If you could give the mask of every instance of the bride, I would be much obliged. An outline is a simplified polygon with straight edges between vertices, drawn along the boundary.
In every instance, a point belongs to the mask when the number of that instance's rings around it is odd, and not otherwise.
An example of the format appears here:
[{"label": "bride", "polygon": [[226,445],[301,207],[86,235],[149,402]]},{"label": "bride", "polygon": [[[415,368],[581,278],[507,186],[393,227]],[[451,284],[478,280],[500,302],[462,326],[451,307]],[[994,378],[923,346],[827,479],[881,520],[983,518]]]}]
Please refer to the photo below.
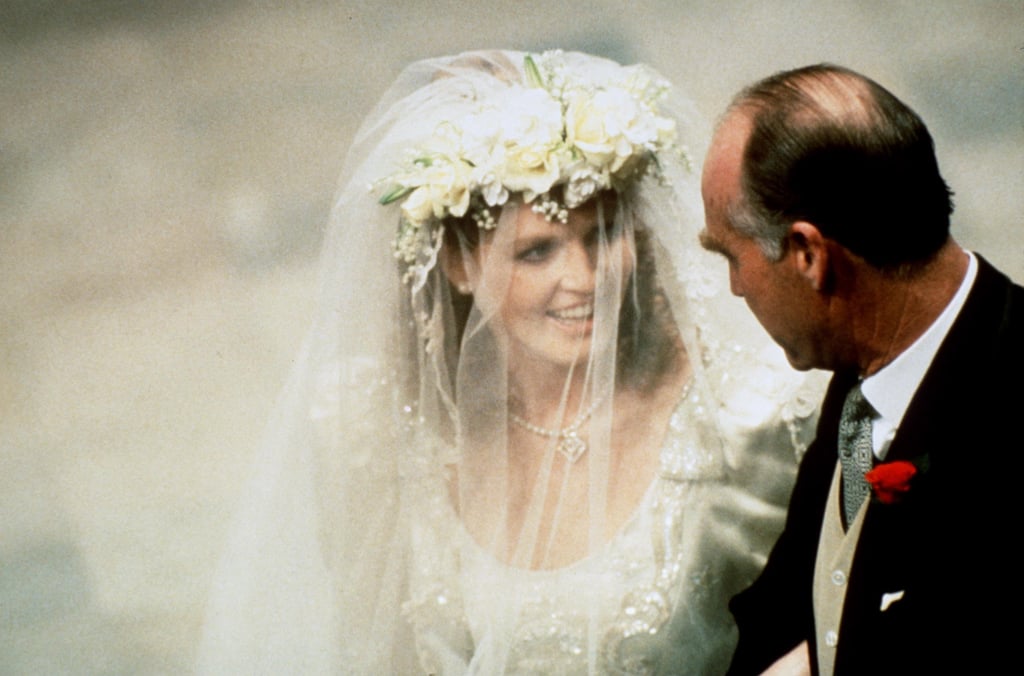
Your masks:
[{"label": "bride", "polygon": [[725,669],[735,639],[726,600],[751,580],[779,529],[798,454],[809,436],[815,398],[727,299],[716,266],[696,244],[701,223],[698,159],[704,132],[683,100],[656,73],[579,53],[477,52],[417,63],[407,68],[363,126],[350,152],[325,244],[319,313],[278,407],[214,585],[200,656],[200,671],[210,673],[659,673],[714,673]]}]

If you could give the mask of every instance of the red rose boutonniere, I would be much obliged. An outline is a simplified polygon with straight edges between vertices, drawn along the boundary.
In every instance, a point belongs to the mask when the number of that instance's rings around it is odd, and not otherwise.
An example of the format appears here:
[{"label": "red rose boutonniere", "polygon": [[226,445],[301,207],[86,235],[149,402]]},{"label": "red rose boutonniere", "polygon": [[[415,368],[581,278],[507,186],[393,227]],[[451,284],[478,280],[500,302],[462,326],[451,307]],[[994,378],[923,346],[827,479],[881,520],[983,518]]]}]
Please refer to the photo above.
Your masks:
[{"label": "red rose boutonniere", "polygon": [[893,504],[901,500],[909,490],[911,482],[918,472],[918,468],[912,461],[898,460],[892,462],[882,463],[876,466],[865,474],[865,478],[878,500],[883,504]]}]

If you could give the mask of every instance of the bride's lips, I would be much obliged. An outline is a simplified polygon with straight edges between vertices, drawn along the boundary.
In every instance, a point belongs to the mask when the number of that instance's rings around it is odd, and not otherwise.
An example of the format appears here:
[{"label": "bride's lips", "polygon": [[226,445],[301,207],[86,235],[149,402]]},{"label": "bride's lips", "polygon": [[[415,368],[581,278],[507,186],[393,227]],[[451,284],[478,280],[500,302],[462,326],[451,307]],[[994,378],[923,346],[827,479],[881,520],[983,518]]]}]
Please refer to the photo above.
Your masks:
[{"label": "bride's lips", "polygon": [[581,330],[588,331],[593,324],[594,306],[592,302],[574,305],[574,306],[547,311],[547,316],[555,320],[559,323],[576,332]]}]

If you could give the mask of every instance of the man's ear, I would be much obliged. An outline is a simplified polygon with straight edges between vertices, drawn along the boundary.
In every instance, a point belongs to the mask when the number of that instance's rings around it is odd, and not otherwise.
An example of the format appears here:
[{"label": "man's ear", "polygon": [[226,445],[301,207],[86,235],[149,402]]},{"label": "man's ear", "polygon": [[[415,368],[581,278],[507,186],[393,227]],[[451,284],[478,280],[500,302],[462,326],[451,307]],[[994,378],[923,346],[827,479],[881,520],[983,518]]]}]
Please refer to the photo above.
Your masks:
[{"label": "man's ear", "polygon": [[811,286],[816,291],[822,291],[828,289],[830,274],[830,254],[827,240],[816,226],[806,221],[797,221],[792,224],[788,237],[787,248],[787,255],[791,256],[796,270]]}]

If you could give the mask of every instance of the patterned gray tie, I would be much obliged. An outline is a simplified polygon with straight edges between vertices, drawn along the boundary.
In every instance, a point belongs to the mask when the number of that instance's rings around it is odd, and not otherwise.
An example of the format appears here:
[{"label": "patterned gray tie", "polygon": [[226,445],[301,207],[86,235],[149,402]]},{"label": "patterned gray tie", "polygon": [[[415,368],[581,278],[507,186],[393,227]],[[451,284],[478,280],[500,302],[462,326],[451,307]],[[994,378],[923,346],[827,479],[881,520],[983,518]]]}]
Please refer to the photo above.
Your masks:
[{"label": "patterned gray tie", "polygon": [[872,419],[876,413],[864,397],[859,383],[848,394],[842,410],[839,428],[839,454],[842,467],[843,487],[844,527],[848,528],[869,492],[869,486],[863,475],[873,466],[872,435]]}]

